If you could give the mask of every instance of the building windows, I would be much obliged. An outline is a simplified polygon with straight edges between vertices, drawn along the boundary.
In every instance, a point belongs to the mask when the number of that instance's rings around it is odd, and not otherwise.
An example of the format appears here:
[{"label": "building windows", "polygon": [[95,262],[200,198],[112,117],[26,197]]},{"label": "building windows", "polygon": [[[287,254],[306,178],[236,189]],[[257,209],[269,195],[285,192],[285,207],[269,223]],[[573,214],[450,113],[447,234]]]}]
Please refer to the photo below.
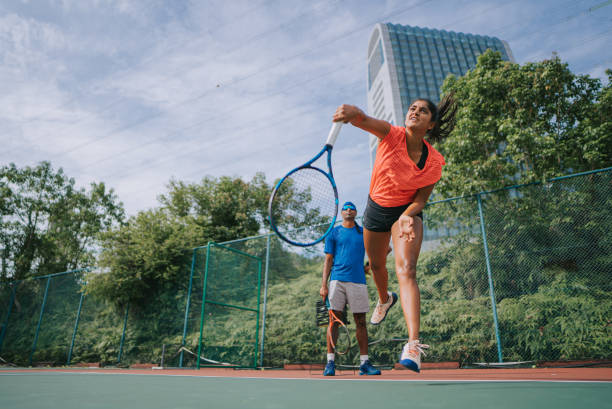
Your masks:
[{"label": "building windows", "polygon": [[[389,24],[378,24],[368,43],[368,106],[374,116],[391,122],[395,119],[401,124],[411,102],[418,98],[427,98],[435,102],[439,101],[440,88],[449,73],[460,77],[476,65],[477,57],[489,48],[500,51],[506,61],[510,52],[501,40],[496,38],[431,29]],[[391,52],[396,66],[392,68],[385,65],[385,59],[388,65],[390,60],[383,53]],[[377,141],[373,140],[370,145],[373,159],[376,151]]]},{"label": "building windows", "polygon": [[370,89],[374,80],[378,74],[381,68],[384,63],[384,58],[382,46],[382,40],[380,40],[370,59],[370,62],[368,66],[368,76],[369,82],[368,89]]}]

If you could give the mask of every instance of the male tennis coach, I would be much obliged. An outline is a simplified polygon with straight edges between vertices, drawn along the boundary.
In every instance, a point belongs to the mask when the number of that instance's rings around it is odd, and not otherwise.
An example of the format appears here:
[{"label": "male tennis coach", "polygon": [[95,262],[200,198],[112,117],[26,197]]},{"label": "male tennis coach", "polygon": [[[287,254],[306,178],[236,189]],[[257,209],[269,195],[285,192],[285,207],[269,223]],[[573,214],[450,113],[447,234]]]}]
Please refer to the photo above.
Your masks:
[{"label": "male tennis coach", "polygon": [[[365,253],[362,228],[354,221],[358,211],[352,202],[346,202],[342,207],[342,224],[334,228],[325,240],[325,259],[322,277],[322,284],[319,292],[324,301],[327,297],[331,308],[339,318],[346,304],[350,306],[356,325],[356,337],[359,345],[360,355],[359,375],[380,375],[380,371],[372,366],[368,358],[368,338],[366,324],[366,314],[369,310],[369,302],[363,261]],[[335,356],[332,346],[328,338],[327,345],[327,364],[324,372],[324,376],[335,376]],[[328,278],[330,280],[328,289]]]}]

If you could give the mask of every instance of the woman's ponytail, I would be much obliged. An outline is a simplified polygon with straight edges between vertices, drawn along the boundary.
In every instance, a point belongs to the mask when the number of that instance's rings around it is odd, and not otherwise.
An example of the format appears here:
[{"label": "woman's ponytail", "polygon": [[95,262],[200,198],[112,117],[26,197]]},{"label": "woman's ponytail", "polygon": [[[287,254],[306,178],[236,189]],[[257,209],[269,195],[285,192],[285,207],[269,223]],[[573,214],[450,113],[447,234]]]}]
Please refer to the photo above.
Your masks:
[{"label": "woman's ponytail", "polygon": [[437,106],[428,100],[424,100],[428,105],[432,114],[432,121],[435,121],[436,125],[428,133],[428,138],[431,143],[439,142],[448,137],[454,128],[456,123],[456,114],[458,107],[454,96],[454,92],[451,92],[443,97],[441,101]]}]

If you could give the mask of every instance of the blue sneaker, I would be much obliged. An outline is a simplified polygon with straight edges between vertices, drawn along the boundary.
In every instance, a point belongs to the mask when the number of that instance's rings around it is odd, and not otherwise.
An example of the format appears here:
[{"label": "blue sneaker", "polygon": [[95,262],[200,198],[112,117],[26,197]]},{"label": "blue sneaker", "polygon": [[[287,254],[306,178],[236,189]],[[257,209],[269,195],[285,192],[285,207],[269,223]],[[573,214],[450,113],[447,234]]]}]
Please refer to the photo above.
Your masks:
[{"label": "blue sneaker", "polygon": [[370,323],[373,325],[378,325],[386,318],[388,310],[397,302],[398,298],[397,294],[393,292],[388,291],[389,296],[387,303],[381,303],[379,299],[375,308],[371,316]]},{"label": "blue sneaker", "polygon": [[368,359],[359,367],[359,375],[381,375],[381,371],[372,366]]},{"label": "blue sneaker", "polygon": [[327,362],[325,369],[323,373],[323,376],[335,376],[335,362],[331,360]]}]

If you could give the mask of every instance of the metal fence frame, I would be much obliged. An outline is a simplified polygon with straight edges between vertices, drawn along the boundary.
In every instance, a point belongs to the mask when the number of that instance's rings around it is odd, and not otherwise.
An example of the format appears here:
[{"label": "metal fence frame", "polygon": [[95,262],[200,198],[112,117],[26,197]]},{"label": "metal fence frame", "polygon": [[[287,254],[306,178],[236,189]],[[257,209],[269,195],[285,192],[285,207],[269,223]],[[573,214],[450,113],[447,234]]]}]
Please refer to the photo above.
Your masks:
[{"label": "metal fence frame", "polygon": [[[259,235],[218,243],[213,243],[193,249],[191,268],[189,276],[189,284],[186,299],[185,317],[182,334],[182,342],[184,346],[188,330],[188,322],[196,261],[196,251],[205,247],[209,252],[211,246],[220,246],[240,253],[244,256],[253,257],[259,260],[259,287],[261,283],[262,260],[254,255],[238,251],[227,246],[255,239],[266,239],[265,259],[263,267],[264,277],[263,300],[260,299],[260,287],[257,291],[258,297],[257,306],[263,301],[261,320],[261,325],[259,324],[260,316],[259,307],[257,311],[257,337],[254,348],[260,348],[253,365],[263,366],[264,350],[266,342],[266,320],[268,296],[268,280],[269,276],[271,239],[273,233]],[[498,359],[500,363],[504,362],[501,338],[503,334],[500,334],[497,312],[497,305],[493,280],[495,273],[492,269],[487,241],[487,232],[482,205],[482,198],[497,192],[514,189],[519,189],[529,186],[553,183],[564,180],[593,174],[608,173],[612,174],[612,167],[553,178],[548,180],[517,185],[432,202],[427,204],[428,208],[442,203],[455,201],[468,198],[476,198],[478,206],[480,231],[483,241],[483,246],[487,277],[491,302],[491,312],[493,319]],[[47,280],[36,330],[29,356],[29,363],[32,364],[32,359],[36,350],[40,329],[45,313],[45,307],[49,285],[53,278],[63,275],[90,271],[86,268],[31,278],[27,280]],[[15,297],[16,286],[23,280],[3,284],[11,287],[11,294],[6,314],[0,333],[0,354],[9,326],[9,322]],[[84,300],[86,296],[82,292],[81,294],[66,364],[70,366],[75,340],[79,326],[79,321]],[[129,313],[129,305],[126,305],[125,313],[117,363],[121,363]],[[205,292],[206,286],[204,285],[200,331],[200,347],[204,314],[204,306],[206,302]],[[183,367],[183,351],[180,355],[179,366]],[[198,351],[198,366],[200,351]]]},{"label": "metal fence frame", "polygon": [[[202,295],[202,302],[200,320],[200,326],[198,343],[197,364],[197,370],[201,367],[202,340],[205,321],[205,308],[206,304],[214,304],[231,308],[254,312],[256,321],[253,363],[252,368],[257,367],[257,351],[259,340],[260,302],[262,261],[259,257],[240,251],[219,243],[209,242],[206,247],[206,262]],[[256,297],[257,295],[257,308],[251,308],[243,306],[222,303],[210,300],[206,296],[206,291],[208,283],[209,260],[211,249],[215,247],[219,247],[243,257],[253,258],[258,264]],[[193,267],[190,276],[193,277]],[[187,327],[187,321],[185,321],[184,327]],[[187,303],[186,311],[189,306]]]}]

